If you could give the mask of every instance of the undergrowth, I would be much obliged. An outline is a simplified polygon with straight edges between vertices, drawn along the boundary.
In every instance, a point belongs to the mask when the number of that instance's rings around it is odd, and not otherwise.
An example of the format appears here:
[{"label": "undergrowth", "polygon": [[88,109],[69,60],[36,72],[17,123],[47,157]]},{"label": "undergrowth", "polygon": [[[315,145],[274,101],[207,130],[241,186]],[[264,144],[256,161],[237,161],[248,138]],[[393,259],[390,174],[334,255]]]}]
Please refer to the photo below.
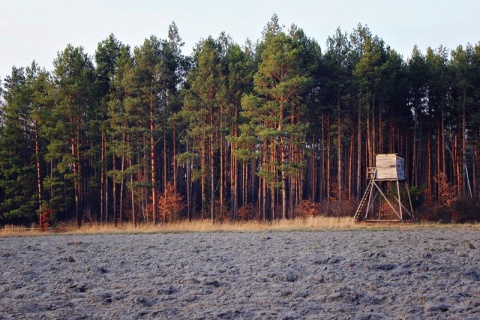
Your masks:
[{"label": "undergrowth", "polygon": [[367,229],[372,230],[395,229],[415,229],[444,227],[455,227],[455,226],[480,228],[480,224],[464,224],[460,225],[450,224],[449,225],[434,223],[409,223],[405,224],[399,223],[377,223],[373,224],[357,223],[353,222],[352,217],[329,217],[319,216],[315,217],[299,218],[289,220],[261,221],[238,221],[234,223],[230,221],[212,224],[211,220],[204,220],[184,221],[156,224],[140,224],[124,223],[121,225],[107,224],[85,223],[80,227],[75,224],[62,224],[51,227],[43,232],[36,224],[29,227],[10,225],[6,225],[0,228],[0,236],[22,236],[56,234],[69,234],[73,235],[86,234],[116,234],[157,233],[210,232],[251,232],[274,231],[308,231],[331,230],[358,230]]}]

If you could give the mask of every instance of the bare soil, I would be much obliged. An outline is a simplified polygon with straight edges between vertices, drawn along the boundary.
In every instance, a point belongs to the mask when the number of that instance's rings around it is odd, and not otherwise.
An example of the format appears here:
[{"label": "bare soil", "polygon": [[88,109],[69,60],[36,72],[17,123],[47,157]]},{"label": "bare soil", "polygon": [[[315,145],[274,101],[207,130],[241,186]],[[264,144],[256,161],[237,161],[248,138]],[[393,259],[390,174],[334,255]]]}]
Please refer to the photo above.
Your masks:
[{"label": "bare soil", "polygon": [[316,319],[480,319],[480,231],[471,229],[416,229],[295,232],[236,232],[82,235],[56,235],[29,237],[0,237],[0,319]]}]

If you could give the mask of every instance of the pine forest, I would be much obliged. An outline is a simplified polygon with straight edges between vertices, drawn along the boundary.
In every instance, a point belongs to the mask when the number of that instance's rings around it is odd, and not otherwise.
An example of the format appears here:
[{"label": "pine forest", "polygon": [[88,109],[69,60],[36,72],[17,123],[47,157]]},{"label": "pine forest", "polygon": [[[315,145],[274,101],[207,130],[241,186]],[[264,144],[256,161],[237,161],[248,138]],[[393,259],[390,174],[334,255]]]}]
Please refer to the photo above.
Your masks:
[{"label": "pine forest", "polygon": [[0,226],[8,224],[26,225],[47,219],[50,224],[60,223],[159,224],[183,220],[210,219],[212,223],[231,221],[288,219],[312,215],[353,216],[367,184],[366,169],[374,166],[375,154],[396,153],[405,158],[405,170],[417,218],[430,221],[459,222],[480,220],[480,43],[459,45],[456,49],[428,48],[424,53],[414,46],[410,57],[403,57],[361,23],[349,33],[337,28],[322,47],[298,26],[282,27],[274,14],[264,27],[260,40],[239,45],[225,33],[199,40],[189,57],[182,54],[183,43],[175,22],[169,26],[167,40],[151,35],[139,46],[132,48],[111,35],[99,43],[93,55],[87,54],[82,47],[67,46],[53,59],[53,71],[47,71],[35,62],[26,67],[12,67],[11,74],[2,76],[0,107]]}]

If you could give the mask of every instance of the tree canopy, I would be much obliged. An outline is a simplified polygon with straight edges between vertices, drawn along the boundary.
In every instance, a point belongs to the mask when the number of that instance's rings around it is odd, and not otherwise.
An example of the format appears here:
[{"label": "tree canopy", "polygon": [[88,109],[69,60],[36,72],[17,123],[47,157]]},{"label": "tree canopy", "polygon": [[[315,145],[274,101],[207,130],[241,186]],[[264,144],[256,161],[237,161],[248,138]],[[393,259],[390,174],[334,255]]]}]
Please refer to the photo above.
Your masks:
[{"label": "tree canopy", "polygon": [[360,24],[349,33],[338,28],[327,40],[324,48],[295,24],[285,29],[275,14],[264,28],[260,41],[239,45],[225,33],[200,40],[189,57],[182,54],[183,43],[175,23],[170,24],[167,40],[152,36],[133,49],[112,34],[100,43],[92,57],[83,48],[69,45],[57,54],[50,72],[33,63],[26,67],[14,68],[2,81],[0,107],[0,224],[36,222],[42,212],[52,212],[51,222],[62,221],[115,223],[163,223],[181,219],[210,218],[212,222],[253,218],[268,220],[306,217],[301,208],[317,208],[318,214],[351,216],[367,184],[366,169],[373,166],[376,153],[398,153],[404,157],[407,180],[425,204],[425,218],[466,220],[479,219],[480,181],[480,44],[460,45],[452,50],[442,47],[429,49],[424,53],[414,46],[411,56],[403,57],[366,26]]}]

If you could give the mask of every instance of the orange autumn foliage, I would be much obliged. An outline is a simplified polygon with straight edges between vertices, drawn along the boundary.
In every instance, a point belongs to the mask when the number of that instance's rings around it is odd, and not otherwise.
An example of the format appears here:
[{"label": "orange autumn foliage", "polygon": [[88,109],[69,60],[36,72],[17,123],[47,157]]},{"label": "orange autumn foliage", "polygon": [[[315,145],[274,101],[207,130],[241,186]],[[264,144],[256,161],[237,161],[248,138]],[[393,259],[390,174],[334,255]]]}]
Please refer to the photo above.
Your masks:
[{"label": "orange autumn foliage", "polygon": [[157,199],[158,199],[158,204],[157,206],[161,219],[165,222],[177,220],[180,212],[186,207],[183,197],[182,197],[176,192],[172,183],[167,183],[165,190],[163,195],[159,195]]}]

